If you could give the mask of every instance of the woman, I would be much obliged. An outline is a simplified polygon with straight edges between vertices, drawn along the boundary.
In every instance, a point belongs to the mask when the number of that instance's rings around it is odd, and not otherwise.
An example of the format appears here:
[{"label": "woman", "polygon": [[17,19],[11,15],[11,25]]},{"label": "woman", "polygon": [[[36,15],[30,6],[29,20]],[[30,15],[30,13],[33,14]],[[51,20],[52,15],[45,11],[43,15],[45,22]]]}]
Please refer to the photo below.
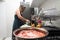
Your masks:
[{"label": "woman", "polygon": [[[26,8],[22,5],[21,4],[18,10],[16,10],[15,18],[13,26],[13,30],[12,30],[13,32],[16,28],[17,29],[26,22],[29,22],[29,20],[23,17],[23,14],[22,14],[25,9]],[[12,39],[15,40],[15,38],[13,34],[12,35]]]}]

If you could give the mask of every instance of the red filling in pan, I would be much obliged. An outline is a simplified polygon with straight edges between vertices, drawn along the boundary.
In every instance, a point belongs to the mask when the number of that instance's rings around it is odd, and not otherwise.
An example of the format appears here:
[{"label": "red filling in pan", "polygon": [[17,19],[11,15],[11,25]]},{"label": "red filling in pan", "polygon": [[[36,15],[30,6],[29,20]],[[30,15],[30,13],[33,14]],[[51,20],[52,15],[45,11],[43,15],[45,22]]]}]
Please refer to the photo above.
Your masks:
[{"label": "red filling in pan", "polygon": [[22,38],[36,38],[45,36],[45,33],[41,31],[35,30],[22,30],[16,35]]}]

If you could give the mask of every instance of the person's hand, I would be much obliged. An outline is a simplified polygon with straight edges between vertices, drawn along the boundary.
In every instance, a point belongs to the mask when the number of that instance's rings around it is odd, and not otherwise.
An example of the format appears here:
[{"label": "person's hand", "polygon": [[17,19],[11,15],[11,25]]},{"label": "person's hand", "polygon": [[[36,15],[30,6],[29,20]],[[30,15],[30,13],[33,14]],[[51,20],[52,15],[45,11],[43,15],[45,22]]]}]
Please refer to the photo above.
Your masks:
[{"label": "person's hand", "polygon": [[29,21],[27,18],[26,23],[30,23],[30,19]]}]

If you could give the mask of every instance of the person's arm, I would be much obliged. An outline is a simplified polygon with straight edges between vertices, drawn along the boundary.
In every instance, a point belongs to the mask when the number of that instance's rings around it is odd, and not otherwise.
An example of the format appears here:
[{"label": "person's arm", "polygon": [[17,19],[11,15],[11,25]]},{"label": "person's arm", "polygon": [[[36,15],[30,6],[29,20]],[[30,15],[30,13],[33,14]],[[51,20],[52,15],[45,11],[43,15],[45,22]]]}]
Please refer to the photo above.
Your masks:
[{"label": "person's arm", "polygon": [[21,14],[19,10],[17,10],[16,13],[17,17],[24,22],[30,21],[29,20],[21,16]]}]

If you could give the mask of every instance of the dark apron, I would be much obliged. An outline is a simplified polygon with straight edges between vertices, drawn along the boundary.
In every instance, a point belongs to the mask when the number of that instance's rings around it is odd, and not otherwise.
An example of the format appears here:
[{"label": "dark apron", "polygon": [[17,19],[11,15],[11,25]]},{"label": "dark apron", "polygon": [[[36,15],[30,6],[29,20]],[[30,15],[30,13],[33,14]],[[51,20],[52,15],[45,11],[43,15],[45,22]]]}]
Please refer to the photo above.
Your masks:
[{"label": "dark apron", "polygon": [[15,19],[13,24],[12,35],[13,40],[15,40],[15,36],[13,35],[13,31],[19,28],[20,28],[20,25],[21,27],[24,23],[24,22],[20,20],[17,16],[18,15],[15,15]]},{"label": "dark apron", "polygon": [[25,23],[21,20],[15,15],[15,18],[13,26],[13,31],[18,28],[24,24]]}]

